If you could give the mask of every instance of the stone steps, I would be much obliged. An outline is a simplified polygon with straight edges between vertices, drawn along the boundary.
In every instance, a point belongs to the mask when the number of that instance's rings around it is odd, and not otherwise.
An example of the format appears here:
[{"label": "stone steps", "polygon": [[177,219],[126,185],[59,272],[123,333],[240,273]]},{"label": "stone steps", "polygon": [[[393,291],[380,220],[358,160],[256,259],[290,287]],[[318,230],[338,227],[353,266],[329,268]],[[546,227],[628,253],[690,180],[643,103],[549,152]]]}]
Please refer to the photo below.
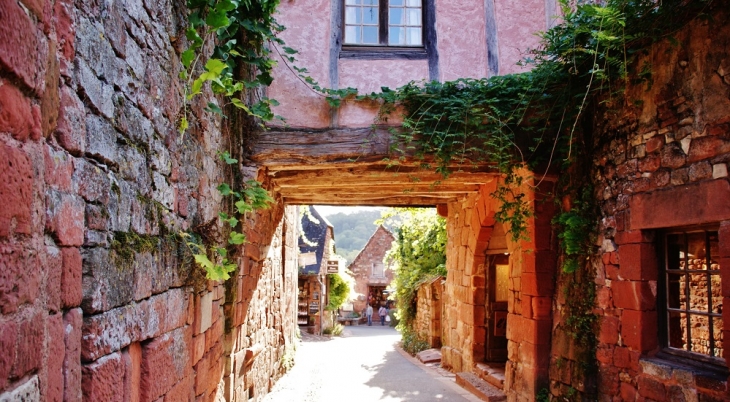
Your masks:
[{"label": "stone steps", "polygon": [[499,389],[502,390],[504,387],[505,376],[504,373],[504,364],[477,363],[474,371],[477,376]]},{"label": "stone steps", "polygon": [[507,400],[506,395],[501,390],[485,381],[474,374],[466,372],[456,373],[456,383],[476,396],[483,401],[492,402],[502,402]]}]

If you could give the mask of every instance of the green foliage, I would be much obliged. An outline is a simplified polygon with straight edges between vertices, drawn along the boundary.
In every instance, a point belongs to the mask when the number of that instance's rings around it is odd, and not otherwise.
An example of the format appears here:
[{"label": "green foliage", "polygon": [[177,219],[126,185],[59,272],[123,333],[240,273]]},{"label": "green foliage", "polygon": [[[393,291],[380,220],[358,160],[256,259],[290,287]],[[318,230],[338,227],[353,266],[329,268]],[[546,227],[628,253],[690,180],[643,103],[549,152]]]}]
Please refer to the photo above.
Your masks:
[{"label": "green foliage", "polygon": [[[270,56],[271,52],[265,44],[273,42],[284,44],[275,35],[285,28],[278,24],[273,16],[278,5],[279,0],[188,0],[187,5],[190,12],[188,19],[190,24],[185,33],[190,47],[181,54],[181,62],[184,68],[179,77],[186,81],[185,92],[185,100],[189,101],[202,92],[203,84],[210,83],[212,91],[227,98],[229,104],[260,120],[269,121],[276,117],[271,110],[271,106],[279,105],[276,101],[265,97],[252,105],[246,105],[242,100],[244,90],[270,85],[273,80],[271,73],[276,63]],[[186,105],[179,127],[179,132],[184,133],[189,125]],[[222,108],[209,101],[207,111],[223,115]],[[243,66],[249,67],[253,73],[247,77],[238,69]],[[213,48],[212,55],[203,54],[210,44]]]},{"label": "green foliage", "polygon": [[422,351],[430,348],[430,344],[422,337],[420,336],[413,330],[408,327],[399,327],[400,332],[402,337],[401,342],[401,346],[403,350],[412,355],[414,355]]},{"label": "green foliage", "polygon": [[[396,90],[384,88],[382,93],[367,95],[372,99],[381,99],[384,103],[381,113],[386,114],[399,106],[406,110],[402,130],[394,133],[398,140],[391,150],[396,154],[411,151],[422,157],[435,157],[438,171],[448,176],[450,164],[487,161],[506,177],[494,195],[501,203],[496,219],[507,224],[513,240],[524,239],[531,207],[522,195],[522,180],[515,172],[524,165],[533,170],[546,170],[557,163],[559,167],[567,167],[575,161],[581,117],[588,106],[600,102],[614,102],[620,100],[636,57],[647,44],[660,38],[679,24],[701,11],[711,0],[688,2],[671,0],[658,3],[653,0],[608,0],[601,2],[578,1],[573,8],[567,0],[561,0],[563,15],[561,23],[541,34],[541,43],[523,63],[532,69],[524,73],[479,79],[460,79],[450,82],[412,82]],[[640,77],[647,79],[648,74],[645,70]]]},{"label": "green foliage", "polygon": [[330,335],[339,336],[341,335],[344,329],[344,326],[340,324],[336,323],[333,326],[327,327],[322,330],[322,333],[326,335]]},{"label": "green foliage", "polygon": [[327,277],[329,280],[329,290],[328,288],[329,303],[325,308],[332,311],[337,309],[341,306],[348,300],[350,292],[350,286],[342,278],[339,274],[328,274]]},{"label": "green foliage", "polygon": [[437,215],[434,209],[412,208],[395,208],[384,213],[384,221],[394,222],[396,239],[393,246],[385,256],[385,260],[393,263],[395,274],[393,284],[399,305],[399,328],[410,328],[416,312],[415,298],[418,287],[423,283],[436,277],[446,275],[446,231],[445,220]]},{"label": "green foliage", "polygon": [[[233,207],[229,208],[235,211],[230,215],[224,212],[219,212],[219,219],[229,228],[227,245],[217,245],[207,248],[199,236],[188,233],[181,233],[186,243],[190,249],[197,264],[206,271],[206,279],[215,280],[228,280],[230,275],[238,266],[228,258],[229,251],[226,246],[239,246],[246,243],[246,236],[239,227],[245,219],[247,214],[256,210],[268,208],[274,200],[258,181],[250,180],[245,182],[245,186],[235,191],[229,183],[222,183],[216,188],[221,194]],[[233,165],[238,163],[237,159],[231,157],[228,152],[221,152],[218,157],[227,165]]]}]

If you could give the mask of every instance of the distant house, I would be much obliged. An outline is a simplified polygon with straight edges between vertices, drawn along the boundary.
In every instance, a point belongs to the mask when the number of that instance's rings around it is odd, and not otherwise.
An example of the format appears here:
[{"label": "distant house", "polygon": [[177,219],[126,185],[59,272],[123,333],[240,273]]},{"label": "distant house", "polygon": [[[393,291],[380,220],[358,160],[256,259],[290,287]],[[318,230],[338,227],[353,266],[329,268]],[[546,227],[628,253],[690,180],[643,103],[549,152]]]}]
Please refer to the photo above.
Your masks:
[{"label": "distant house", "polygon": [[375,311],[382,305],[388,303],[386,289],[393,279],[393,271],[382,262],[386,254],[390,249],[395,238],[392,233],[381,225],[377,228],[364,247],[349,266],[355,280],[354,293],[358,295],[353,304],[354,311],[361,313],[365,310],[368,303],[372,305]]},{"label": "distant house", "polygon": [[[313,332],[318,332],[322,329],[321,320],[321,312],[328,303],[326,287],[322,285],[326,283],[327,263],[334,253],[334,228],[313,206],[305,206],[300,218],[301,228],[299,240],[298,325],[310,327]],[[328,325],[325,321],[324,326]]]}]

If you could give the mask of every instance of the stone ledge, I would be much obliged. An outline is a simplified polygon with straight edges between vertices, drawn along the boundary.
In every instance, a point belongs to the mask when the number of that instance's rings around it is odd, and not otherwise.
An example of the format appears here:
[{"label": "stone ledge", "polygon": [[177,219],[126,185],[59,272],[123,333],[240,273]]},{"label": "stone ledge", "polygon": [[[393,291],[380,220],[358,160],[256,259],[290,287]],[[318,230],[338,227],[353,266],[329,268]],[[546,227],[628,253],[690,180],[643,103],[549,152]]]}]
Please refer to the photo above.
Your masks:
[{"label": "stone ledge", "polygon": [[471,373],[462,372],[456,374],[456,383],[476,396],[483,401],[492,402],[499,402],[506,401],[507,399],[506,395],[500,390]]}]

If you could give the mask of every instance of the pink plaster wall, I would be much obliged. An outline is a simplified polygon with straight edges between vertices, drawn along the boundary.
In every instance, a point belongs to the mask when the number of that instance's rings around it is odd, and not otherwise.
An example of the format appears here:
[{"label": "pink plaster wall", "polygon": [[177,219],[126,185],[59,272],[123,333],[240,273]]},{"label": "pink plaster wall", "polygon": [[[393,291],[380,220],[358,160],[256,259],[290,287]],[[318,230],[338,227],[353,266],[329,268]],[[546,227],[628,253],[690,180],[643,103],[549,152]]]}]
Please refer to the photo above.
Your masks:
[{"label": "pink plaster wall", "polygon": [[[368,94],[374,92],[381,92],[381,87],[398,88],[413,80],[427,80],[429,74],[427,60],[363,60],[341,59],[338,64],[339,68],[340,88],[353,87],[357,88],[360,94]],[[379,108],[378,103],[358,101],[359,102],[347,102],[339,111],[338,124],[344,127],[367,127],[376,122],[377,113]],[[388,124],[397,124],[400,120],[389,119]]]},{"label": "pink plaster wall", "polygon": [[487,63],[484,1],[468,1],[436,0],[436,20],[437,44],[439,55],[439,72],[441,81],[450,81],[459,78],[482,78],[487,76]]},{"label": "pink plaster wall", "polygon": [[[295,56],[298,60],[295,66],[308,69],[308,74],[326,88],[329,84],[329,55],[331,8],[331,0],[286,0],[281,2],[276,18],[278,22],[285,26],[286,30],[279,35],[285,41],[286,45],[300,51]],[[310,87],[299,79],[295,71],[291,71],[283,60],[277,57],[279,64],[274,70],[274,81],[268,89],[268,96],[279,101],[281,106],[274,108],[274,112],[284,117],[288,126],[295,127],[322,128],[330,126],[330,110],[323,96],[312,91]],[[279,122],[272,125],[281,125]]]},{"label": "pink plaster wall", "polygon": [[535,33],[546,29],[546,10],[544,0],[495,0],[495,11],[497,23],[499,50],[499,69],[500,75],[515,73],[529,70],[524,67],[517,66],[516,63],[527,56],[526,49],[538,47],[539,39]]}]

